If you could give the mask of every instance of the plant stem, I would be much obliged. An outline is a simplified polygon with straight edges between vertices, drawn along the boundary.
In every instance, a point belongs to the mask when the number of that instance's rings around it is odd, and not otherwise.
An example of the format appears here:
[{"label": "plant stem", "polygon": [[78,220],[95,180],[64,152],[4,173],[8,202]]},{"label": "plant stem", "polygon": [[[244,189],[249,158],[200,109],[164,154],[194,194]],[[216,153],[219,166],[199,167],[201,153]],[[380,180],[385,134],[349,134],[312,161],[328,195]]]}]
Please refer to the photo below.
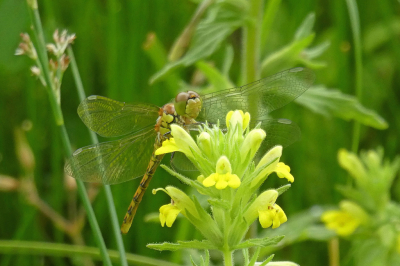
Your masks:
[{"label": "plant stem", "polygon": [[[46,87],[48,92],[52,110],[57,126],[60,131],[65,154],[66,157],[70,157],[72,153],[71,147],[67,132],[64,123],[61,107],[55,91],[53,82],[51,80],[48,64],[48,60],[45,41],[39,13],[36,0],[27,0],[29,13],[33,24],[33,32],[37,41],[37,47],[38,57],[42,67],[46,83]],[[100,249],[100,252],[102,256],[104,265],[112,265],[110,258],[108,255],[104,240],[91,205],[84,185],[82,181],[76,179],[77,183],[78,192],[81,197],[84,206],[87,213],[89,222],[93,231],[95,240]]]},{"label": "plant stem", "polygon": [[[63,244],[43,242],[8,240],[0,240],[0,254],[22,254],[46,256],[68,257],[73,258],[77,256],[89,256],[94,259],[101,260],[102,256],[97,248],[93,247],[74,245]],[[167,266],[179,266],[179,265],[165,261],[155,259],[133,254],[127,254],[127,260],[130,265],[141,265],[156,266],[160,265]],[[120,261],[119,252],[115,250],[107,250],[107,253],[113,262],[117,263]]]},{"label": "plant stem", "polygon": [[227,249],[223,251],[224,262],[224,266],[233,266],[232,257],[232,252],[229,250]]},{"label": "plant stem", "polygon": [[254,81],[260,78],[260,69],[259,65],[260,51],[260,45],[262,18],[262,12],[263,0],[251,0],[249,2],[250,8],[249,12],[249,16],[252,20],[246,24],[243,28],[243,36],[242,59],[242,73],[243,83],[246,84],[252,81]]},{"label": "plant stem", "polygon": [[[124,245],[123,242],[116,211],[112,193],[111,189],[109,185],[104,185],[104,189],[107,202],[108,209],[110,214],[112,227],[115,238],[116,239],[117,247],[120,253],[121,265],[123,266],[127,266],[127,264]],[[86,97],[82,82],[77,65],[73,51],[71,47],[67,47],[67,52],[70,59],[70,63],[78,94],[78,97],[81,103]],[[98,139],[96,135],[93,131],[89,130],[90,136],[93,144],[98,143]]]},{"label": "plant stem", "polygon": [[[356,95],[359,101],[362,102],[363,91],[362,82],[362,55],[360,27],[359,16],[357,4],[355,0],[346,0],[347,6],[348,8],[351,25],[353,36],[354,49],[355,57],[355,79]],[[355,121],[353,129],[352,150],[355,153],[357,153],[359,144],[360,134],[360,130],[361,124]]]}]

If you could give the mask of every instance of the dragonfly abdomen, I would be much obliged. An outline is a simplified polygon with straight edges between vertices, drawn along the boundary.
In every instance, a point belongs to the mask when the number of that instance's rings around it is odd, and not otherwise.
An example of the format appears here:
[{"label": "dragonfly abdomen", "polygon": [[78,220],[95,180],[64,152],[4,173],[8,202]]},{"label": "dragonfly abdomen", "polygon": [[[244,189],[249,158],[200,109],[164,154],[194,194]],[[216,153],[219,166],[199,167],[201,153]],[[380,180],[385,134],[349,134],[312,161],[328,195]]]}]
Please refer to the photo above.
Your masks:
[{"label": "dragonfly abdomen", "polygon": [[133,197],[123,220],[121,228],[121,233],[126,234],[129,230],[139,205],[150,182],[152,178],[164,155],[155,155],[155,151],[161,146],[161,142],[156,140],[153,153],[147,168],[146,172],[141,181],[139,186],[136,191]]}]

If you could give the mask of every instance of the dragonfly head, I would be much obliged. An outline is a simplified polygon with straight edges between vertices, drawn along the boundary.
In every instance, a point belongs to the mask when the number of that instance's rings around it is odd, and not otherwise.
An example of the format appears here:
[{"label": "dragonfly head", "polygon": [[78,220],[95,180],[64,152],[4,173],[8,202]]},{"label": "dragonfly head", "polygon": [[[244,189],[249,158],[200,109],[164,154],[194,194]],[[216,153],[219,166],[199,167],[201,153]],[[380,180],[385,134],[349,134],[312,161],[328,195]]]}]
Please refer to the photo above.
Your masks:
[{"label": "dragonfly head", "polygon": [[197,93],[193,91],[189,91],[187,92],[182,92],[177,95],[175,99],[175,104],[174,102],[175,109],[178,115],[188,117],[194,119],[196,119],[200,112],[202,107],[202,101],[198,93]]}]

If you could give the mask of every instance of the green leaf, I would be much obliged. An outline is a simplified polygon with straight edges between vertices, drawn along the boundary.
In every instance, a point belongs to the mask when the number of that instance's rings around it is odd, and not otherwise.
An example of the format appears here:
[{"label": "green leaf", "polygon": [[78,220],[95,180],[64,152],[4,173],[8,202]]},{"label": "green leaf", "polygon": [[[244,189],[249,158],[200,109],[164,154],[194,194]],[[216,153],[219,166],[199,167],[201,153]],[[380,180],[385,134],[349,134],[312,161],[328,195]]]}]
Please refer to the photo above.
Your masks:
[{"label": "green leaf", "polygon": [[324,41],[326,42],[322,42],[322,43],[311,48],[305,49],[304,52],[305,57],[309,59],[313,59],[321,55],[328,49],[330,45],[330,41]]},{"label": "green leaf", "polygon": [[190,254],[190,260],[193,266],[198,266],[194,261],[192,256]]},{"label": "green leaf", "polygon": [[309,13],[302,23],[298,28],[295,34],[294,39],[296,41],[300,40],[308,36],[312,33],[312,29],[314,25],[315,21],[315,14],[313,13]]},{"label": "green leaf", "polygon": [[186,67],[192,65],[197,61],[207,57],[214,53],[219,47],[225,38],[231,34],[236,29],[246,23],[247,19],[248,2],[243,0],[226,0],[222,1],[219,1],[208,9],[208,16],[200,22],[195,32],[189,49],[185,55],[179,60],[168,64],[162,69],[151,77],[150,83],[153,83],[163,78],[171,72],[181,67]]},{"label": "green leaf", "polygon": [[209,204],[215,207],[221,208],[225,210],[229,210],[230,208],[230,203],[228,201],[220,199],[208,199]]},{"label": "green leaf", "polygon": [[207,249],[205,250],[212,249],[216,249],[216,248],[210,241],[206,240],[201,241],[195,240],[191,241],[178,241],[178,243],[174,243],[166,242],[158,244],[154,243],[148,244],[146,247],[157,250],[162,251],[167,251],[165,250],[171,251],[175,251],[183,249]]},{"label": "green leaf", "polygon": [[256,262],[260,252],[261,247],[257,247],[253,254],[251,259],[248,265],[249,266],[254,266]]},{"label": "green leaf", "polygon": [[167,171],[167,172],[173,176],[174,176],[179,180],[185,184],[195,188],[196,189],[200,192],[206,195],[209,194],[211,194],[212,191],[206,189],[204,186],[197,182],[178,173],[167,166],[162,164],[161,167],[162,168]]},{"label": "green leaf", "polygon": [[261,65],[263,76],[270,70],[275,70],[280,68],[284,66],[292,64],[298,60],[300,55],[303,50],[311,44],[315,37],[314,33],[308,36],[296,41],[294,41],[286,46],[270,55],[263,60]]},{"label": "green leaf", "polygon": [[242,249],[242,252],[244,260],[244,265],[248,265],[249,261],[249,250],[247,249]]},{"label": "green leaf", "polygon": [[270,260],[271,262],[274,256],[274,254],[273,254],[269,256],[266,260],[262,262],[259,266],[266,266],[267,264],[268,262],[269,264]]},{"label": "green leaf", "polygon": [[354,96],[344,94],[338,90],[329,90],[322,86],[318,86],[307,90],[302,96],[296,99],[296,102],[308,108],[317,113],[327,116],[335,116],[347,120],[355,120],[367,126],[373,127],[377,129],[385,129],[389,126],[386,121],[374,111],[366,108],[361,104],[358,101]]},{"label": "green leaf", "polygon": [[284,237],[285,236],[277,236],[273,237],[269,237],[261,238],[250,239],[243,242],[238,245],[235,246],[231,249],[240,249],[254,247],[264,247],[272,245],[275,245],[281,241]]},{"label": "green leaf", "polygon": [[211,65],[203,61],[200,61],[196,63],[196,67],[205,75],[215,91],[222,90],[228,88],[234,87],[234,85],[225,77],[222,74],[218,69]]},{"label": "green leaf", "polygon": [[291,186],[291,184],[287,184],[287,185],[282,186],[276,189],[278,192],[278,194],[279,196],[288,190]]}]

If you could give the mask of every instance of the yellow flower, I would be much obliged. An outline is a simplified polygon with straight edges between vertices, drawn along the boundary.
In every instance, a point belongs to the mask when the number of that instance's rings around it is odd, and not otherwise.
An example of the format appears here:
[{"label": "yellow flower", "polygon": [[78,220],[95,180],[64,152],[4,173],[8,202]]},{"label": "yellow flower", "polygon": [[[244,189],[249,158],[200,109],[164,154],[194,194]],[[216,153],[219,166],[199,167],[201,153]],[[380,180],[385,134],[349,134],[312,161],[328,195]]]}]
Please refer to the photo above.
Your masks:
[{"label": "yellow flower", "polygon": [[239,178],[236,174],[232,174],[232,169],[229,160],[226,156],[222,156],[218,159],[216,167],[216,173],[214,173],[209,176],[202,181],[202,182],[205,187],[209,187],[214,186],[214,184],[217,189],[224,189],[228,186],[235,189],[239,187],[241,182]]},{"label": "yellow flower", "polygon": [[263,140],[265,139],[266,135],[265,131],[261,129],[252,129],[246,136],[241,146],[240,150],[240,154],[242,159],[245,160],[249,154],[250,152],[250,157],[253,158],[253,157],[259,148]]},{"label": "yellow flower", "polygon": [[285,178],[289,181],[293,183],[294,182],[294,178],[290,172],[290,168],[289,166],[284,164],[283,162],[279,162],[277,165],[277,166],[274,171],[275,172],[276,172],[279,178]]},{"label": "yellow flower", "polygon": [[366,223],[369,219],[367,214],[361,207],[354,203],[349,201],[342,201],[339,206],[340,206],[340,210],[333,210],[327,211],[322,214],[321,219],[325,224],[327,228],[335,231],[338,235],[343,236],[348,236],[352,234],[360,225]]},{"label": "yellow flower", "polygon": [[168,204],[161,206],[160,209],[159,208],[160,214],[159,216],[162,227],[164,227],[165,223],[168,227],[171,227],[181,210],[176,206],[175,206],[172,204]]},{"label": "yellow flower", "polygon": [[269,205],[267,209],[258,211],[259,215],[259,221],[262,227],[265,228],[272,226],[273,229],[280,227],[279,226],[287,221],[287,218],[284,212],[280,206],[276,204],[272,205]]},{"label": "yellow flower", "polygon": [[244,214],[244,217],[248,224],[251,224],[260,215],[260,211],[264,211],[268,210],[269,207],[274,206],[276,199],[277,201],[278,195],[278,191],[271,189],[272,190],[267,190],[260,194],[254,201],[246,211]]},{"label": "yellow flower", "polygon": [[162,147],[156,150],[155,154],[157,155],[179,151],[185,154],[187,157],[194,158],[192,150],[197,153],[202,154],[199,148],[193,139],[188,132],[178,125],[172,124],[171,127],[171,134],[174,138],[168,139],[162,142]]},{"label": "yellow flower", "polygon": [[396,251],[400,254],[400,234],[397,235]]},{"label": "yellow flower", "polygon": [[226,117],[226,126],[229,128],[231,125],[233,129],[234,128],[235,128],[237,124],[240,124],[242,128],[243,131],[248,127],[250,119],[250,115],[248,112],[244,113],[243,112],[242,110],[238,110],[234,111],[229,111]]}]

